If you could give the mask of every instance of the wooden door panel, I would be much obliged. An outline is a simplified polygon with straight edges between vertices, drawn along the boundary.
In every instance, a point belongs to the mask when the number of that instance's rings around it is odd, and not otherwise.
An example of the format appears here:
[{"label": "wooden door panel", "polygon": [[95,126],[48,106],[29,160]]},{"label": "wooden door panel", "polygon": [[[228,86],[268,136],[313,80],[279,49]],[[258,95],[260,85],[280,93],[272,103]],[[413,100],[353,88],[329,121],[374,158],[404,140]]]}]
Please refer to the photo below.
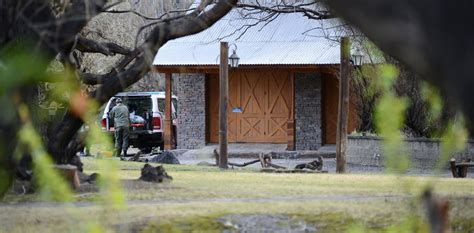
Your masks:
[{"label": "wooden door panel", "polygon": [[267,129],[269,139],[272,139],[276,141],[280,141],[278,139],[284,138],[282,139],[285,140],[287,135],[286,132],[288,117],[269,117],[268,121],[267,119],[268,131]]},{"label": "wooden door panel", "polygon": [[292,103],[292,88],[290,75],[286,72],[281,72],[277,73],[269,73],[266,75],[267,79],[268,87],[266,91],[267,97],[265,114],[266,132],[266,137],[267,141],[275,143],[283,143],[287,142],[287,122],[293,106]]},{"label": "wooden door panel", "polygon": [[252,73],[246,73],[241,76],[241,105],[244,114],[256,114],[261,115],[264,110],[264,95],[266,87],[265,82],[265,78],[260,78],[256,75]]},{"label": "wooden door panel", "polygon": [[[229,102],[228,125],[228,138],[229,142],[254,142],[283,143],[287,143],[287,122],[293,109],[292,80],[288,72],[268,72],[246,71],[244,72],[231,72],[229,79]],[[218,142],[219,92],[219,78],[217,74],[209,76],[208,93],[208,113],[210,137],[209,138],[210,142]],[[243,113],[235,113],[231,111],[235,108],[241,108]]]},{"label": "wooden door panel", "polygon": [[[265,78],[259,75],[259,73],[253,72],[242,72],[239,77],[240,79],[240,108],[242,109],[242,113],[236,114],[240,124],[240,129],[237,135],[237,141],[242,142],[259,142],[264,141],[265,131],[264,115],[266,82]],[[234,88],[234,90],[238,88]]]},{"label": "wooden door panel", "polygon": [[[207,90],[208,100],[207,98],[208,104],[207,116],[208,118],[209,142],[216,143],[219,141],[219,93],[220,89],[219,84],[219,74],[211,74],[207,76],[208,80]],[[238,129],[238,122],[237,118],[236,113],[232,113],[232,109],[240,104],[238,92],[233,91],[229,91],[228,112],[228,142],[235,142]],[[231,76],[229,78],[229,87],[238,86],[239,79]]]},{"label": "wooden door panel", "polygon": [[[242,141],[246,141],[259,140],[261,139],[263,134],[264,134],[264,123],[261,117],[254,117],[248,116],[246,117],[242,117],[240,120],[241,125],[240,126],[239,135]],[[253,140],[248,140],[251,139]]]},{"label": "wooden door panel", "polygon": [[291,80],[288,73],[284,73],[270,73],[268,80],[268,102],[267,109],[270,114],[287,114],[290,112],[291,102]]}]

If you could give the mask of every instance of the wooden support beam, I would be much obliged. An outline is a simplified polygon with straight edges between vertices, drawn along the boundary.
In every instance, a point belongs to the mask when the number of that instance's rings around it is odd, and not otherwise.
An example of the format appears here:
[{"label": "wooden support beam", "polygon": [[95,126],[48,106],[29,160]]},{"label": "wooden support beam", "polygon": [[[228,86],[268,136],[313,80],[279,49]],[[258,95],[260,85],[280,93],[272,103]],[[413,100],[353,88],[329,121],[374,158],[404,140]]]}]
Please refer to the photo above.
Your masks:
[{"label": "wooden support beam", "polygon": [[174,145],[173,141],[172,116],[172,74],[170,73],[166,73],[165,76],[165,107],[164,128],[164,150],[169,150],[173,149]]},{"label": "wooden support beam", "polygon": [[338,114],[337,123],[336,151],[336,173],[346,173],[346,149],[347,139],[348,117],[349,95],[349,86],[351,65],[350,62],[350,41],[348,37],[342,37],[341,42],[341,61],[340,65],[339,86]]},{"label": "wooden support beam", "polygon": [[228,142],[227,133],[228,105],[228,46],[228,42],[220,42],[220,66],[219,70],[220,75],[220,79],[219,106],[219,162],[218,166],[221,168],[228,169]]},{"label": "wooden support beam", "polygon": [[287,122],[287,140],[288,138],[287,145],[287,150],[290,151],[294,151],[296,150],[295,143],[295,123],[294,119],[289,119]]}]

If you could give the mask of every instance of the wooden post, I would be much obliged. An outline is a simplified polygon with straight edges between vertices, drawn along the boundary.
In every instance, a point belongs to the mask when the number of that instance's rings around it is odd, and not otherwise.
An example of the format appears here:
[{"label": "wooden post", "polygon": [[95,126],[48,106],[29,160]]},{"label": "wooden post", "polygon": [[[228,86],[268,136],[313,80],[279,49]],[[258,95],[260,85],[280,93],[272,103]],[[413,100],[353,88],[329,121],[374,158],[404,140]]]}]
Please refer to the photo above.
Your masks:
[{"label": "wooden post", "polygon": [[220,42],[220,76],[219,111],[219,167],[226,169],[228,168],[228,151],[227,128],[227,118],[228,90],[228,42]]},{"label": "wooden post", "polygon": [[166,73],[165,76],[165,107],[164,128],[164,150],[169,150],[173,149],[173,140],[172,119],[172,74],[170,73]]},{"label": "wooden post", "polygon": [[336,173],[345,173],[346,169],[346,146],[347,140],[348,118],[349,92],[350,68],[351,67],[350,60],[350,41],[348,37],[342,37],[341,42],[341,61],[340,65],[339,88],[338,113],[337,124],[336,151]]}]

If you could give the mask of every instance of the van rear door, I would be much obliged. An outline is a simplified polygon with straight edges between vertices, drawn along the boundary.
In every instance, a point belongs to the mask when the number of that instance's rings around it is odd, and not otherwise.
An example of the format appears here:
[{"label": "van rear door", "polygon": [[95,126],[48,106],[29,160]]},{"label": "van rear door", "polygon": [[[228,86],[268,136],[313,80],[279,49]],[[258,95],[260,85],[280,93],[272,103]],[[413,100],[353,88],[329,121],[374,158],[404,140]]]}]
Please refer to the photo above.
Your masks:
[{"label": "van rear door", "polygon": [[139,96],[127,96],[123,97],[123,103],[129,108],[132,130],[150,130],[152,126],[151,127],[152,104],[151,96],[147,95],[143,95]]}]

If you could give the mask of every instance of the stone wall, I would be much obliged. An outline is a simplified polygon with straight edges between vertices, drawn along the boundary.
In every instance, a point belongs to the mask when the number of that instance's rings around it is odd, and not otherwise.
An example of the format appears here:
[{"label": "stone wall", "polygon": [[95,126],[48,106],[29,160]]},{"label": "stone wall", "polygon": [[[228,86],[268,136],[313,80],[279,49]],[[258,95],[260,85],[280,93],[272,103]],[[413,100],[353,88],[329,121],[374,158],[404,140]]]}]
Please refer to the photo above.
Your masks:
[{"label": "stone wall", "polygon": [[196,149],[205,146],[206,138],[205,89],[205,74],[174,74],[173,77],[177,90],[178,103],[177,134],[177,145],[178,149]]},{"label": "stone wall", "polygon": [[[346,155],[348,163],[366,166],[384,166],[384,154],[381,147],[381,143],[382,139],[378,137],[358,136],[348,136],[347,149]],[[412,168],[421,169],[433,169],[439,160],[440,148],[440,141],[436,139],[414,138],[404,140],[406,151],[411,156]],[[470,158],[474,160],[474,141],[468,141],[465,152],[457,153],[453,156],[459,161],[466,158]]]},{"label": "stone wall", "polygon": [[317,73],[310,74],[295,74],[295,126],[296,130],[295,135],[295,140],[296,150],[316,150],[321,147],[322,142],[321,111],[321,87],[322,89],[321,75]]}]

